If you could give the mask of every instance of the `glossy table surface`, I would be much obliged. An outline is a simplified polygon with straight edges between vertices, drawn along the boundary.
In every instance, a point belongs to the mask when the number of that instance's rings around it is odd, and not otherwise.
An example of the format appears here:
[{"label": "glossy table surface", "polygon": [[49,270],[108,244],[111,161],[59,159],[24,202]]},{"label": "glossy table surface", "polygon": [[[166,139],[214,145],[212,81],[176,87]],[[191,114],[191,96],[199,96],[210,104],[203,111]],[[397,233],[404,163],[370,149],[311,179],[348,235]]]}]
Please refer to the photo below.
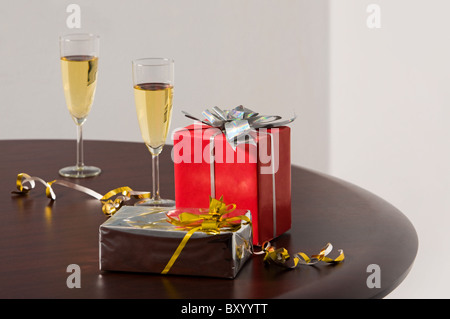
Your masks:
[{"label": "glossy table surface", "polygon": [[[285,247],[288,251],[315,254],[329,241],[334,247],[331,257],[341,248],[345,253],[345,262],[336,265],[322,264],[314,266],[303,266],[290,270],[263,264],[263,255],[253,255],[234,280],[184,276],[106,272],[99,271],[99,227],[108,217],[103,214],[99,200],[72,189],[55,185],[56,199],[53,203],[45,195],[45,187],[39,183],[26,197],[10,193],[15,189],[16,175],[23,172],[50,181],[61,178],[57,169],[75,163],[75,140],[2,140],[0,144],[0,217],[0,298],[65,298],[165,298],[245,299],[294,298],[382,298],[398,286],[407,275],[413,264],[418,248],[418,238],[414,227],[400,211],[381,198],[359,187],[339,179],[292,165],[292,229],[272,242],[277,247]],[[121,186],[128,186],[135,190],[151,191],[151,158],[143,143],[86,140],[85,145],[85,164],[99,167],[104,171],[97,177],[78,180],[68,179],[102,194]],[[174,199],[173,163],[171,159],[171,147],[167,145],[161,156],[161,195]],[[70,274],[66,268],[73,263],[80,266],[81,288],[68,288],[66,282]],[[380,287],[370,288],[367,283],[372,271],[371,265],[378,265],[380,270]]]}]

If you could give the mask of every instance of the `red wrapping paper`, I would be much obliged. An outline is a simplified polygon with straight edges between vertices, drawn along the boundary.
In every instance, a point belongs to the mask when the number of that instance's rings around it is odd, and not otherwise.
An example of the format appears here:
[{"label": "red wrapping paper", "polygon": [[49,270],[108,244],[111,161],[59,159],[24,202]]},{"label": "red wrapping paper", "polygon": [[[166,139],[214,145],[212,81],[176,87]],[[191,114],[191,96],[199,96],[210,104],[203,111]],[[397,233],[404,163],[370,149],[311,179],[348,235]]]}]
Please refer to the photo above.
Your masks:
[{"label": "red wrapping paper", "polygon": [[[290,151],[290,128],[286,126],[275,128],[258,130],[256,141],[257,145],[239,144],[235,152],[224,136],[218,129],[203,125],[193,124],[175,132],[173,137],[174,145],[173,152],[175,183],[175,199],[177,208],[194,207],[208,208],[209,204],[209,197],[218,198],[223,195],[225,203],[236,203],[238,209],[247,209],[251,211],[253,230],[253,244],[260,246],[263,242],[271,240],[289,230],[291,226],[291,174]],[[209,154],[214,143],[214,155]]]}]

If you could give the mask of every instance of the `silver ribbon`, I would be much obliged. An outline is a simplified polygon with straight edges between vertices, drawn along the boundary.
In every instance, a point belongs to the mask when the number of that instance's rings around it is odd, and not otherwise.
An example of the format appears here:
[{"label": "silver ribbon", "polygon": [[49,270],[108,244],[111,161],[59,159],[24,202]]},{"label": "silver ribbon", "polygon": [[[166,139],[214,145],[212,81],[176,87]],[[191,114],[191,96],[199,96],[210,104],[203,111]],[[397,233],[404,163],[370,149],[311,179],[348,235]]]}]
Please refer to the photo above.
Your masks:
[{"label": "silver ribbon", "polygon": [[246,143],[256,145],[256,130],[260,128],[272,128],[286,125],[292,122],[296,119],[296,115],[291,119],[280,121],[281,117],[277,115],[260,115],[257,113],[240,105],[230,110],[223,110],[216,106],[209,110],[208,109],[202,112],[204,119],[202,120],[184,111],[181,112],[188,118],[199,121],[206,125],[219,128],[224,133],[227,140],[234,150],[236,150],[237,145]]}]

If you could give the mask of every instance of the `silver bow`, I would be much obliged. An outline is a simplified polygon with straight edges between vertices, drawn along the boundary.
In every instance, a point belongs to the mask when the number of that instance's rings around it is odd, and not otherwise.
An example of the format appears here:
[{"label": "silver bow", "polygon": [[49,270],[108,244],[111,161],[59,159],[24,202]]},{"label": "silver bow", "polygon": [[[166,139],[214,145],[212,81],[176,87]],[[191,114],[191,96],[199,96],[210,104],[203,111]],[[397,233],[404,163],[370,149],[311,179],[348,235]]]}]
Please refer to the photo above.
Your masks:
[{"label": "silver bow", "polygon": [[201,113],[205,119],[203,120],[197,118],[184,111],[181,112],[187,117],[201,122],[206,125],[219,128],[224,133],[229,144],[232,146],[233,150],[236,150],[237,145],[245,143],[256,145],[256,130],[260,128],[270,128],[282,126],[291,123],[296,119],[296,115],[292,118],[288,120],[280,121],[281,117],[277,115],[272,115],[268,116],[257,113],[240,105],[230,110],[221,110],[219,107],[215,106],[210,110],[206,110]]}]

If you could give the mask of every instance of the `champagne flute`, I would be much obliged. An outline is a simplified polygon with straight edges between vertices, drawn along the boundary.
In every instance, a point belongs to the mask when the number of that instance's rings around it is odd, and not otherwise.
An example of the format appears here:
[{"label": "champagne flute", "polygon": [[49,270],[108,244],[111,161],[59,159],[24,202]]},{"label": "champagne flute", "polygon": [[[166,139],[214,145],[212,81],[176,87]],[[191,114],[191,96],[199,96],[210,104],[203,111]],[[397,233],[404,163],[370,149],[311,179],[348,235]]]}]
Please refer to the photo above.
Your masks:
[{"label": "champagne flute", "polygon": [[95,176],[101,173],[101,169],[97,167],[84,165],[82,127],[85,122],[93,104],[97,80],[97,73],[99,50],[99,36],[91,34],[68,34],[60,37],[60,53],[62,77],[65,98],[68,109],[77,127],[77,152],[76,165],[63,168],[58,171],[61,176],[75,178],[82,178]]},{"label": "champagne flute", "polygon": [[152,177],[153,185],[152,198],[139,201],[135,205],[146,206],[170,207],[175,206],[174,200],[168,199],[161,199],[159,191],[159,156],[164,146],[169,129],[171,118],[174,81],[174,60],[163,58],[145,58],[132,61],[132,69],[135,103],[141,134],[145,144],[152,155]]}]

